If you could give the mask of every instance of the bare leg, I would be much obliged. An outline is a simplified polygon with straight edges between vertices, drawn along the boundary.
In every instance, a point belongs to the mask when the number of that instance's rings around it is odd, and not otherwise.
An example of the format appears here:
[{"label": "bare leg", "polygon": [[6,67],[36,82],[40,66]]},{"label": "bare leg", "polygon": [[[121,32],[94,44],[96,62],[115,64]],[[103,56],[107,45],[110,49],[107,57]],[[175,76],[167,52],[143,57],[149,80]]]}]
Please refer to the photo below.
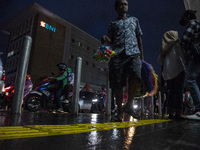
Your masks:
[{"label": "bare leg", "polygon": [[121,114],[122,112],[122,107],[123,93],[123,87],[118,87],[117,89],[116,87],[115,93],[116,97],[116,101],[118,109],[118,113]]},{"label": "bare leg", "polygon": [[139,114],[135,112],[135,110],[133,108],[133,99],[136,94],[136,92],[138,87],[139,79],[137,78],[131,78],[130,82],[128,86],[128,100],[126,106],[123,108],[124,112],[125,112],[135,118],[139,118]]},{"label": "bare leg", "polygon": [[132,105],[134,96],[136,95],[137,90],[139,82],[139,79],[137,78],[131,78],[130,82],[128,86],[128,102],[127,103],[129,106]]}]

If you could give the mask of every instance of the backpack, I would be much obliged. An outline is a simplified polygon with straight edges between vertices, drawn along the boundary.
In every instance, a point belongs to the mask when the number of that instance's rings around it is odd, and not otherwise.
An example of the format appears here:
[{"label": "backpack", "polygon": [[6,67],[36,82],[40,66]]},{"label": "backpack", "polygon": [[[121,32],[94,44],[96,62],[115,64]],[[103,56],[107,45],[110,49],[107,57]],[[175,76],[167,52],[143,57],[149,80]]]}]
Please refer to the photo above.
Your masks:
[{"label": "backpack", "polygon": [[67,77],[68,83],[73,84],[74,84],[74,73],[68,73]]}]

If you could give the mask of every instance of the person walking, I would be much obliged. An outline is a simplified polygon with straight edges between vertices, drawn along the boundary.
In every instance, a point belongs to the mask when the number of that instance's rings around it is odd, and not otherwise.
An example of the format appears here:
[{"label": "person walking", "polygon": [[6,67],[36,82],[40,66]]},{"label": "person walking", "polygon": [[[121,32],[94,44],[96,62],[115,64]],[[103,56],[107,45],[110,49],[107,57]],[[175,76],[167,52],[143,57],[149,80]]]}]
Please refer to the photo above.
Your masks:
[{"label": "person walking", "polygon": [[200,92],[199,88],[197,84],[197,79],[199,75],[200,71],[200,59],[196,57],[192,48],[191,43],[196,38],[200,36],[199,34],[200,32],[200,23],[196,18],[196,11],[190,10],[186,10],[183,14],[180,21],[180,25],[182,26],[186,26],[186,29],[181,39],[181,44],[184,50],[186,61],[186,75],[185,82],[187,87],[190,92],[194,102],[195,109],[195,113],[194,115],[188,116],[185,118],[192,119],[196,119],[200,120]]},{"label": "person walking", "polygon": [[160,55],[159,54],[158,60],[161,66],[163,66],[162,76],[167,83],[168,89],[169,91],[168,96],[167,107],[167,111],[169,115],[169,119],[180,119],[183,109],[183,94],[184,86],[185,68],[182,50],[180,45],[180,41],[178,37],[178,32],[172,30],[165,33],[164,34],[162,39],[162,43]]},{"label": "person walking", "polygon": [[[123,111],[137,119],[140,116],[133,110],[133,99],[136,94],[136,91],[138,87],[139,82],[141,78],[141,61],[143,58],[143,47],[141,38],[142,32],[138,19],[135,17],[131,17],[127,15],[128,9],[128,0],[115,0],[115,9],[118,15],[118,16],[115,20],[110,22],[108,28],[108,34],[103,36],[102,36],[101,40],[102,44],[106,43],[110,44],[115,52],[115,56],[112,57],[109,63],[109,75],[110,87],[115,89],[116,100],[118,111],[117,120],[121,121],[123,118]],[[122,110],[123,91],[123,87],[126,86],[127,80],[128,78],[128,101]]]}]

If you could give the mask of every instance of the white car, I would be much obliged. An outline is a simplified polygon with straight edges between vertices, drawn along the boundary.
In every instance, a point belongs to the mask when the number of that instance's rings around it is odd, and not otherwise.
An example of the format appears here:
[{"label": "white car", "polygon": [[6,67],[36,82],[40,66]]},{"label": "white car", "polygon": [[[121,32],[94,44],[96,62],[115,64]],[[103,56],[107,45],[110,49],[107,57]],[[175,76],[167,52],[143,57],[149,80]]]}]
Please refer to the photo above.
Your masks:
[{"label": "white car", "polygon": [[93,93],[87,92],[83,92],[80,94],[79,103],[80,107],[80,111],[85,112],[90,112],[91,110],[92,105],[93,101],[95,98],[95,94]]}]

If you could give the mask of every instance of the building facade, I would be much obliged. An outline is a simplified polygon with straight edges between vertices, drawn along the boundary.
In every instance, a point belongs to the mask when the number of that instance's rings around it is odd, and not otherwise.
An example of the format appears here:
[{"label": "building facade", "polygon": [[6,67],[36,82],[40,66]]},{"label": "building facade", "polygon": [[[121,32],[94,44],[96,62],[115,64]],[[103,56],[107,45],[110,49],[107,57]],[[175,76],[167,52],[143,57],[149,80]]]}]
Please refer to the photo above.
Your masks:
[{"label": "building facade", "polygon": [[33,83],[38,83],[41,79],[46,77],[51,76],[51,73],[57,74],[58,70],[56,66],[57,63],[64,62],[75,71],[76,58],[81,56],[82,60],[81,84],[83,85],[88,82],[94,89],[98,89],[102,85],[106,83],[106,73],[108,68],[108,64],[106,62],[100,63],[93,59],[93,56],[97,48],[101,45],[100,41],[71,24],[65,20],[54,14],[49,11],[41,6],[35,3],[25,9],[20,13],[5,26],[5,30],[10,33],[10,36],[7,51],[7,55],[5,67],[6,73],[6,84],[14,84],[16,77],[17,71],[24,42],[24,36],[28,35],[32,37],[32,42],[31,53],[29,61],[28,74],[30,74],[32,78]]}]

